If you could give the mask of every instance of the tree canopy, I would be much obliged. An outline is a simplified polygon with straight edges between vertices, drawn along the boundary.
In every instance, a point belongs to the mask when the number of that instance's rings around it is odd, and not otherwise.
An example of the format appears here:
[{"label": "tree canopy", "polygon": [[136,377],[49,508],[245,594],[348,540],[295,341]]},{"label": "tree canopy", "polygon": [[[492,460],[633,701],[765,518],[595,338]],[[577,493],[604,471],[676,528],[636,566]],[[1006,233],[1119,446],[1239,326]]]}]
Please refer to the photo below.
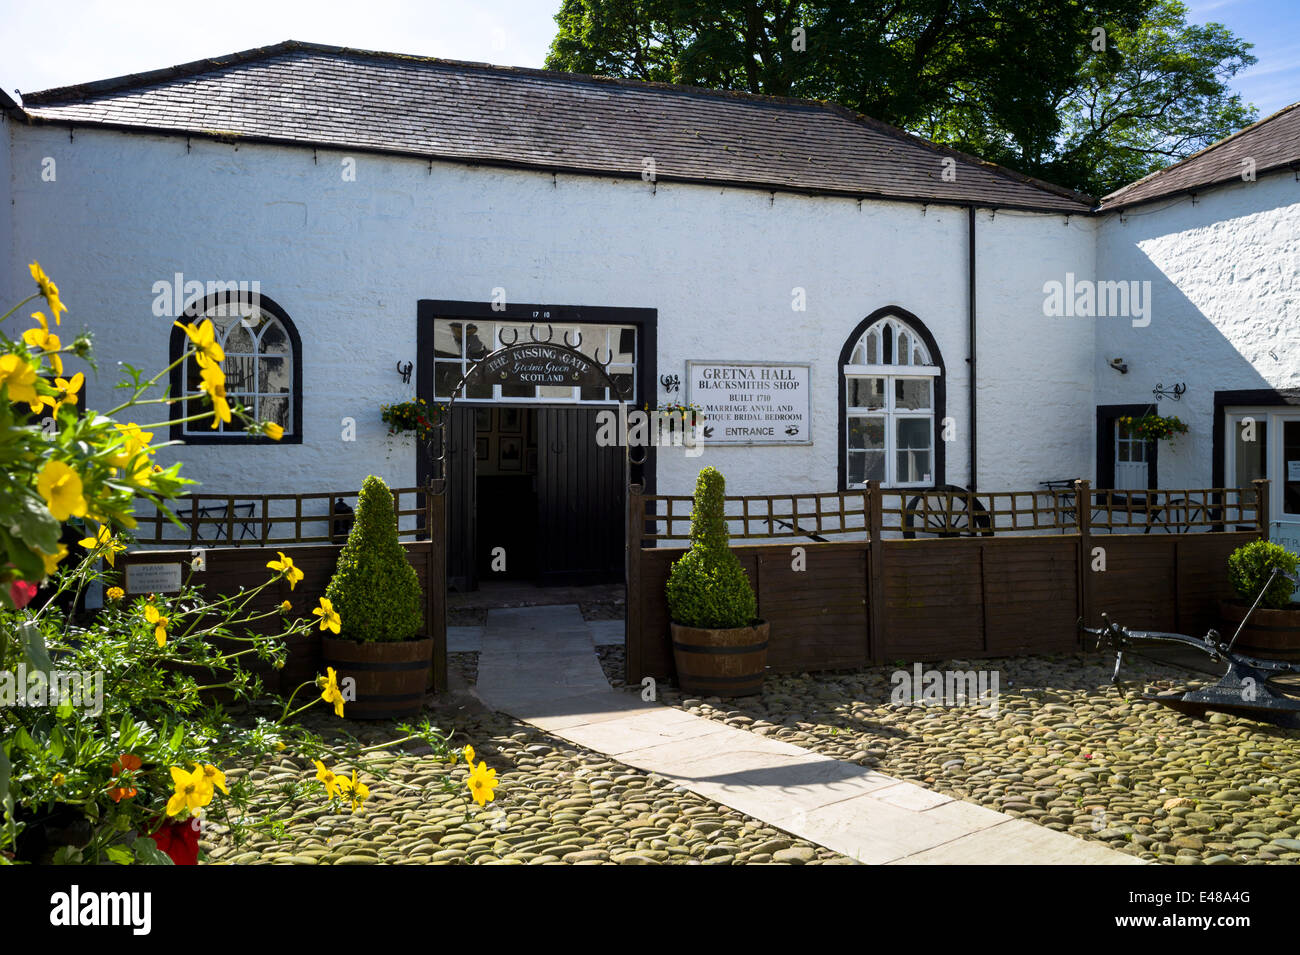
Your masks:
[{"label": "tree canopy", "polygon": [[1099,197],[1252,123],[1258,114],[1227,86],[1232,75],[1255,62],[1249,45],[1221,24],[1191,25],[1179,0],[903,0],[875,3],[844,0],[563,0],[546,66],[567,71],[833,101],[932,140],[1049,181]]}]

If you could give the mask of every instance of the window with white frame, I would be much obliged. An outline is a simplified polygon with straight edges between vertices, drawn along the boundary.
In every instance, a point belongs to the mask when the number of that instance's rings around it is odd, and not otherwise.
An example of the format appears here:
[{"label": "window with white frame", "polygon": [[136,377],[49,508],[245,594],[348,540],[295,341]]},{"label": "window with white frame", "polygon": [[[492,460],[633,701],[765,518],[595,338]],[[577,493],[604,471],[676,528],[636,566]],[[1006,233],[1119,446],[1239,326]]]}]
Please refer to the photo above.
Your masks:
[{"label": "window with white frame", "polygon": [[861,487],[870,479],[892,487],[918,487],[935,485],[935,390],[940,371],[921,335],[903,319],[893,315],[880,318],[866,329],[850,351],[849,363],[843,366],[845,396],[845,471],[847,487]]},{"label": "window with white frame", "polygon": [[[505,345],[530,342],[530,328],[545,336],[547,327],[520,323],[439,319],[434,322],[434,396],[440,400],[448,399],[463,376],[482,358]],[[632,326],[598,325],[551,325],[551,344],[573,344],[581,353],[598,361],[609,361],[606,370],[615,382],[626,387],[625,395],[636,395],[636,328]],[[618,401],[620,396],[603,386],[583,387],[491,384],[467,387],[457,401],[499,401],[562,404],[604,404]]]}]

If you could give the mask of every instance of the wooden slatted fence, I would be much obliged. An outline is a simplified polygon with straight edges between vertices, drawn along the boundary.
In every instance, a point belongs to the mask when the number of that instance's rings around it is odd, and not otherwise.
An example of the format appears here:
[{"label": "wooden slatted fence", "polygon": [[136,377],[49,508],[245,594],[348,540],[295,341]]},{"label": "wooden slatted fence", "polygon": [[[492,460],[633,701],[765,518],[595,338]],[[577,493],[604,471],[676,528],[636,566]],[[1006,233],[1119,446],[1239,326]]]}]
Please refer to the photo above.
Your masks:
[{"label": "wooden slatted fence", "polygon": [[[1218,600],[1229,596],[1225,558],[1235,547],[1266,534],[1267,481],[1253,487],[1130,492],[1095,489],[1080,480],[1073,487],[971,494],[963,489],[886,490],[870,485],[861,491],[726,498],[735,551],[755,587],[761,617],[772,622],[768,665],[778,673],[840,669],[895,660],[938,659],[1071,651],[1081,648],[1077,618],[1096,624],[1103,612],[1131,627],[1198,633],[1216,625]],[[632,488],[628,512],[626,665],[628,681],[669,677],[673,670],[665,587],[669,570],[689,535],[690,497],[647,496]]]}]

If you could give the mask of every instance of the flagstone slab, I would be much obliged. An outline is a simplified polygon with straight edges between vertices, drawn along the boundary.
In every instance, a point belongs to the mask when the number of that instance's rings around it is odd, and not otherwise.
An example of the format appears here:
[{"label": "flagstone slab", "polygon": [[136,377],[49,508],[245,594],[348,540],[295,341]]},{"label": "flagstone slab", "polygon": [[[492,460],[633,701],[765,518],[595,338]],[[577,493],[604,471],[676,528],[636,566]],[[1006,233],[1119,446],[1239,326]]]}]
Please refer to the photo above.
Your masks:
[{"label": "flagstone slab", "polygon": [[932,848],[891,861],[890,865],[951,865],[955,864],[1010,865],[1151,864],[1140,858],[1111,850],[1098,843],[1090,842],[1019,819],[1012,819],[996,826],[977,831]]},{"label": "flagstone slab", "polygon": [[583,622],[576,605],[492,610],[482,631],[476,694],[486,704],[570,742],[656,776],[785,831],[867,864],[1144,864],[1138,858],[840,760],[640,698],[639,693],[611,690],[595,654],[596,643],[622,631],[621,621]]}]

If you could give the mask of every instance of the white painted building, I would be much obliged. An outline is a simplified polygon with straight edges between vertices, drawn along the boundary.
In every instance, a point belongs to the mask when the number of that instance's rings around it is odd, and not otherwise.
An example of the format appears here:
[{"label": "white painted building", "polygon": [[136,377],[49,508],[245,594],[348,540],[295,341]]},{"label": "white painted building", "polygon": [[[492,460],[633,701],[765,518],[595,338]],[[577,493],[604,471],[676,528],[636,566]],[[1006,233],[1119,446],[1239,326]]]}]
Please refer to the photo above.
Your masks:
[{"label": "white painted building", "polygon": [[[417,395],[436,403],[473,360],[547,312],[556,331],[583,329],[583,351],[613,352],[612,373],[630,378],[635,404],[702,402],[700,369],[782,369],[806,382],[768,444],[737,446],[707,440],[699,457],[663,448],[636,474],[658,493],[689,494],[699,466],[719,466],[733,494],[840,490],[871,477],[889,486],[1032,490],[1041,481],[1083,477],[1110,486],[1210,487],[1267,475],[1278,485],[1277,517],[1300,495],[1300,472],[1282,489],[1290,460],[1300,461],[1300,335],[1292,302],[1299,187],[1290,171],[1267,171],[1300,159],[1300,147],[1259,165],[1257,181],[1222,185],[1222,145],[1098,203],[936,146],[829,105],[290,44],[146,74],[34,94],[6,103],[0,152],[0,301],[28,294],[26,263],[39,259],[71,305],[64,326],[93,329],[100,370],[86,385],[91,408],[110,404],[117,361],[160,369],[179,346],[168,302],[194,299],[185,281],[202,283],[199,310],[212,305],[209,282],[258,288],[262,314],[252,330],[230,321],[230,387],[287,428],[282,443],[196,428],[178,453],[205,490],[228,493],[354,489],[371,472],[402,488],[428,479],[427,457],[385,433],[378,406]],[[561,557],[531,554],[531,569],[555,581],[599,576],[603,558],[584,563],[583,548],[609,556],[621,548],[621,490],[609,489],[622,460],[590,449],[596,412],[614,406],[604,390],[498,388],[461,395],[452,441],[462,449],[453,506],[469,514],[468,540],[490,528],[614,522],[616,535],[579,540]],[[1186,384],[1181,402],[1159,406],[1186,419],[1192,431],[1149,468],[1114,467],[1116,435],[1107,409],[1153,403],[1153,387]],[[1149,319],[1047,315],[1046,287],[1113,280],[1151,282]],[[1269,451],[1257,460],[1212,438],[1228,415],[1254,412],[1267,420]],[[1296,122],[1286,111],[1232,139],[1264,139]],[[1177,191],[1210,166],[1195,200]]]}]

